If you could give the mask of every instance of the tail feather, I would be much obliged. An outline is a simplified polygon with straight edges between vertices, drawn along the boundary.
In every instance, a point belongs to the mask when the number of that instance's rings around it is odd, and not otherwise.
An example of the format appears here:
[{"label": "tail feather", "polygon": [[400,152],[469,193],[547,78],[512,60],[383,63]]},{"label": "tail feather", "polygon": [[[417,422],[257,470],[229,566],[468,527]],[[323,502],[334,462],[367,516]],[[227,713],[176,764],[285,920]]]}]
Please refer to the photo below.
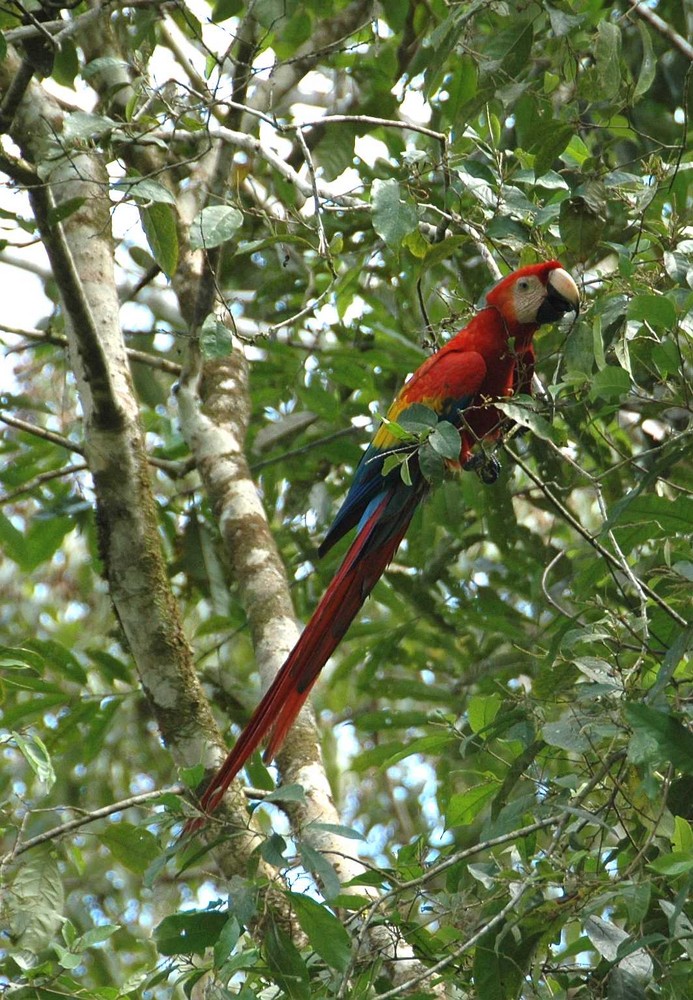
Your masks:
[{"label": "tail feather", "polygon": [[[406,531],[424,490],[408,487],[405,492],[400,488],[388,489],[367,517],[336,575],[324,595],[298,641],[259,704],[235,745],[201,797],[200,806],[205,813],[211,813],[217,808],[227,788],[269,732],[270,736],[263,758],[269,763],[280,748],[319,674],[378,580],[392,559]],[[191,820],[185,829],[189,833],[202,826],[202,820]]]}]

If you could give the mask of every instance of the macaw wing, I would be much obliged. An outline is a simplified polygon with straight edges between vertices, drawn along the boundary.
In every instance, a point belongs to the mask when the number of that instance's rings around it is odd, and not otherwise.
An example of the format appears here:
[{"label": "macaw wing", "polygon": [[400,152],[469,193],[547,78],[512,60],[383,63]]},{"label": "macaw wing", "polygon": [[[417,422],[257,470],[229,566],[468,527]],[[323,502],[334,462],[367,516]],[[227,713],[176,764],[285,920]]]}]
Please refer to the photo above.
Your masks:
[{"label": "macaw wing", "polygon": [[[397,421],[411,404],[419,403],[427,406],[438,414],[439,418],[459,425],[461,412],[471,403],[482,384],[486,373],[486,365],[480,354],[471,351],[455,350],[452,343],[427,360],[404,386],[389,408],[387,415],[389,420]],[[401,442],[390,430],[384,422],[379,427],[359,463],[352,484],[342,505],[318,550],[319,556],[323,556],[340,538],[357,525],[363,525],[387,494],[391,493],[391,500],[382,511],[385,519],[396,519],[401,508],[407,505],[407,493],[420,487],[416,481],[409,487],[402,480],[398,465],[383,476],[382,469],[387,456],[401,446]]]},{"label": "macaw wing", "polygon": [[367,520],[371,512],[401,478],[398,468],[393,468],[386,476],[382,475],[383,464],[392,447],[396,446],[397,440],[392,434],[387,436],[392,440],[381,446],[376,445],[375,438],[363,453],[349,490],[328,532],[318,549],[318,553],[321,558],[337,541],[358,524]]}]

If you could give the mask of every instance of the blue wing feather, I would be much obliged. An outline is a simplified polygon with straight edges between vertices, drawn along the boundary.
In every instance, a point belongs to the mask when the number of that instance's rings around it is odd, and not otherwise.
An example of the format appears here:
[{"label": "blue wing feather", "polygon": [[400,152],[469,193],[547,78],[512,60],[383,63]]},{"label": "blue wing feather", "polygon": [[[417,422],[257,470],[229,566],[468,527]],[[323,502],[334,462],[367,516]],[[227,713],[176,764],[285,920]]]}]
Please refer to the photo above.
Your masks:
[{"label": "blue wing feather", "polygon": [[[387,425],[382,425],[363,454],[356,470],[352,484],[334,520],[318,550],[318,554],[321,558],[336,542],[355,526],[361,528],[387,493],[393,493],[392,502],[385,508],[384,517],[386,521],[397,514],[401,507],[406,505],[406,499],[411,490],[416,490],[420,494],[418,463],[412,463],[412,485],[408,486],[402,480],[398,465],[383,476],[382,469],[386,457],[397,444],[397,439],[387,431]],[[442,399],[435,408],[441,420],[446,420],[458,426],[461,422],[461,413],[473,399],[473,395],[466,395],[458,399]],[[395,415],[396,401],[389,412],[394,420],[406,413],[406,407]],[[386,441],[391,447],[383,447]]]}]

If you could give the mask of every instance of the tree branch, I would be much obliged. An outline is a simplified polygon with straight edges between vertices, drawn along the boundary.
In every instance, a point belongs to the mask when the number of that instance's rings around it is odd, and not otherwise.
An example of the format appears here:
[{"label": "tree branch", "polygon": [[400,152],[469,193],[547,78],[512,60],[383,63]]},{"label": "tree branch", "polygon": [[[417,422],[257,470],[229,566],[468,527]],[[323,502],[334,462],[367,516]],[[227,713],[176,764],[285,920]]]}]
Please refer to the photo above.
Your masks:
[{"label": "tree branch", "polygon": [[[33,189],[30,195],[63,302],[69,346],[75,366],[84,419],[84,453],[93,476],[101,554],[113,604],[134,659],[144,689],[165,741],[180,764],[191,765],[200,761],[207,737],[217,729],[200,687],[163,556],[140,419],[119,322],[119,305],[115,282],[109,203],[104,197],[109,181],[102,161],[94,151],[77,153],[73,158],[45,164],[46,138],[62,131],[61,109],[40,87],[31,86],[15,117],[11,134],[28,163],[44,168],[45,186]],[[63,223],[52,223],[51,206],[74,198],[81,206]],[[19,60],[11,49],[0,66],[0,89],[7,87]]]},{"label": "tree branch", "polygon": [[168,794],[184,795],[188,792],[184,785],[174,785],[168,787],[134,795],[104,807],[87,812],[86,814],[52,828],[25,841],[18,840],[12,850],[0,860],[0,866],[8,863],[35,847],[55,839],[98,820],[133,807],[144,804]]},{"label": "tree branch", "polygon": [[39,438],[57,445],[69,451],[83,456],[85,452],[84,448],[75,442],[64,436],[19,418],[0,412],[0,420],[7,425]]},{"label": "tree branch", "polygon": [[628,0],[633,13],[645,21],[656,31],[676,48],[688,61],[693,61],[693,46],[670,25],[665,21],[652,9],[640,0]]}]

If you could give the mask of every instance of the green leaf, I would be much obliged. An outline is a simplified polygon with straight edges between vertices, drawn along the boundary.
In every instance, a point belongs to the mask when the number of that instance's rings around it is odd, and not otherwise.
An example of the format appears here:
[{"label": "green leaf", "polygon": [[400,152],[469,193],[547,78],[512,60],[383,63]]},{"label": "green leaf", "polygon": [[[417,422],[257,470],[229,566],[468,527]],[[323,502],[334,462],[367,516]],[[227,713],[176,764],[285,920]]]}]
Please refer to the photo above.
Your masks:
[{"label": "green leaf", "polygon": [[[377,751],[383,750],[388,751],[381,756],[378,762],[382,767],[387,767],[415,754],[437,754],[454,742],[454,737],[446,733],[441,733],[417,738],[407,742],[405,746],[398,744],[381,744],[373,750]],[[393,745],[396,749],[392,749]]]},{"label": "green leaf", "polygon": [[123,191],[126,197],[132,198],[145,205],[151,202],[175,205],[175,197],[168,187],[152,178],[134,178],[128,177],[116,182],[113,186],[114,190]]},{"label": "green leaf", "polygon": [[398,415],[396,423],[409,435],[417,435],[436,427],[439,421],[438,414],[431,408],[422,404],[411,404]]},{"label": "green leaf", "polygon": [[64,969],[74,969],[83,962],[83,956],[65,948],[56,942],[53,942],[53,947],[56,952],[60,966]]},{"label": "green leaf", "polygon": [[473,787],[464,792],[452,795],[445,812],[445,829],[450,829],[457,826],[468,826],[493,798],[498,790],[498,783],[494,778],[490,778],[487,782]]},{"label": "green leaf", "polygon": [[203,209],[195,218],[191,226],[189,236],[191,249],[210,249],[221,245],[231,239],[243,224],[243,215],[238,209],[228,206],[211,206]]},{"label": "green leaf", "polygon": [[64,139],[78,142],[95,141],[103,138],[117,127],[117,122],[109,117],[93,113],[78,111],[74,111],[66,116],[62,134]]},{"label": "green leaf", "polygon": [[211,314],[204,319],[200,334],[200,345],[203,357],[208,359],[228,357],[233,352],[233,337],[231,331]]},{"label": "green leaf", "polygon": [[399,250],[405,236],[418,227],[418,218],[415,206],[411,201],[401,199],[399,183],[393,179],[377,180],[373,182],[371,195],[373,228],[390,249]]},{"label": "green leaf", "polygon": [[631,379],[627,371],[619,367],[608,365],[596,373],[593,378],[589,396],[591,400],[601,399],[608,400],[620,400],[622,396],[628,393],[631,388]]},{"label": "green leaf", "polygon": [[670,681],[679,664],[683,660],[693,643],[693,626],[689,626],[675,637],[664,657],[655,683],[648,693],[647,702],[654,702]]},{"label": "green leaf", "polygon": [[551,746],[556,746],[565,750],[581,753],[590,749],[591,742],[585,733],[579,720],[572,712],[555,722],[547,723],[542,727],[541,734],[545,742]]},{"label": "green leaf", "polygon": [[329,900],[339,895],[341,888],[339,878],[334,867],[325,855],[316,850],[305,842],[301,842],[300,849],[300,854],[303,865],[315,876],[322,889],[325,898]]},{"label": "green leaf", "polygon": [[84,204],[86,199],[83,197],[74,197],[58,203],[49,210],[48,217],[48,222],[51,227],[65,220],[77,211]]},{"label": "green leaf", "polygon": [[314,249],[312,244],[303,237],[293,233],[284,233],[279,235],[274,235],[268,236],[262,239],[247,241],[240,241],[233,254],[234,259],[242,256],[256,254],[267,248],[276,247],[293,246],[301,250],[310,251]]},{"label": "green leaf", "polygon": [[351,941],[349,935],[341,922],[324,904],[320,904],[308,896],[290,892],[288,895],[300,925],[313,948],[330,967],[342,972],[348,967],[351,956]]},{"label": "green leaf", "polygon": [[342,124],[331,124],[326,127],[326,133],[324,139],[318,144],[313,157],[321,169],[325,180],[332,181],[338,177],[353,164],[354,145],[358,132],[356,125]]},{"label": "green leaf", "polygon": [[120,58],[109,56],[103,56],[91,60],[83,69],[81,75],[83,79],[88,80],[102,72],[117,70],[125,72],[129,72],[130,66],[128,62]]},{"label": "green leaf", "polygon": [[615,505],[604,528],[604,532],[610,529],[616,529],[619,543],[627,553],[635,546],[651,539],[689,534],[693,516],[693,499],[682,495],[674,503],[668,498],[655,495],[635,495],[624,498]]},{"label": "green leaf", "polygon": [[568,251],[579,260],[586,260],[592,255],[601,238],[605,225],[604,220],[600,214],[594,211],[583,197],[572,197],[561,202],[559,213],[559,229],[560,235]]},{"label": "green leaf", "polygon": [[174,211],[170,205],[156,202],[148,206],[139,208],[143,228],[152,254],[158,265],[167,277],[171,278],[175,272],[177,266],[179,250]]},{"label": "green leaf", "polygon": [[454,236],[452,237],[447,237],[443,240],[430,246],[426,254],[423,267],[428,269],[438,265],[442,262],[447,261],[453,257],[461,248],[466,247],[469,243],[469,236]]},{"label": "green leaf", "polygon": [[308,969],[299,952],[289,937],[277,924],[274,920],[269,920],[265,936],[264,947],[265,956],[274,980],[286,996],[292,1000],[310,1000],[311,993]]},{"label": "green leaf", "polygon": [[420,470],[425,479],[433,486],[439,485],[443,481],[445,474],[445,464],[443,458],[433,449],[427,440],[420,448],[418,453],[419,465]]},{"label": "green leaf", "polygon": [[138,874],[143,874],[151,863],[160,855],[160,849],[156,839],[152,833],[145,829],[125,822],[109,825],[100,835],[100,839],[108,848],[114,857],[129,870]]},{"label": "green leaf", "polygon": [[538,940],[541,936],[542,931],[526,928],[521,924],[515,925],[511,932],[504,922],[499,929],[495,928],[483,935],[475,948],[473,962],[474,990],[474,1000],[514,1000],[520,995],[525,975]]},{"label": "green leaf", "polygon": [[655,78],[656,72],[656,58],[654,52],[649,28],[639,19],[637,23],[640,34],[642,46],[642,56],[640,64],[640,70],[634,92],[632,101],[636,102],[649,90]]},{"label": "green leaf", "polygon": [[651,977],[653,969],[652,962],[646,950],[636,945],[625,930],[611,922],[597,915],[590,915],[584,921],[585,932],[600,955],[610,962],[619,962],[619,966],[624,970],[637,976],[640,981],[646,981]]},{"label": "green leaf", "polygon": [[644,985],[636,976],[624,969],[617,967],[612,969],[609,975],[607,994],[607,1000],[646,1000],[646,994]]},{"label": "green leaf", "polygon": [[574,135],[561,157],[564,162],[581,168],[585,162],[590,158],[591,154],[590,150],[581,137],[577,135]]},{"label": "green leaf", "polygon": [[110,939],[112,935],[121,929],[119,925],[110,924],[106,924],[91,928],[81,935],[77,936],[71,946],[74,951],[82,950],[88,948],[101,944]]},{"label": "green leaf", "polygon": [[74,81],[79,71],[79,60],[77,50],[72,39],[65,39],[60,46],[55,56],[53,63],[53,70],[51,75],[55,82],[64,87],[74,89]]},{"label": "green leaf", "polygon": [[680,907],[668,900],[660,899],[659,906],[665,914],[678,942],[685,951],[689,958],[693,959],[693,925],[685,913],[681,912]]},{"label": "green leaf", "polygon": [[42,655],[34,649],[26,648],[1,646],[0,649],[0,663],[3,668],[3,672],[11,668],[23,670],[35,670],[40,672],[45,669],[45,662]]},{"label": "green leaf", "polygon": [[633,297],[628,305],[627,312],[628,319],[646,322],[654,328],[664,330],[673,330],[676,325],[676,312],[673,302],[667,297],[663,295],[647,294],[641,294]]},{"label": "green leaf", "polygon": [[477,91],[477,85],[478,71],[476,62],[472,57],[466,54],[458,54],[453,66],[451,75],[445,82],[445,90],[447,94],[447,101],[441,105],[441,111],[448,122],[454,122],[461,108],[473,99]]},{"label": "green leaf", "polygon": [[632,739],[629,748],[629,759],[635,763],[656,762],[670,762],[676,767],[688,774],[693,774],[693,734],[674,717],[645,705],[631,702],[624,706],[625,715],[637,738],[635,743]]},{"label": "green leaf", "polygon": [[693,829],[688,821],[680,816],[674,816],[674,832],[671,837],[672,848],[676,851],[686,852],[693,855]]},{"label": "green leaf", "polygon": [[293,785],[280,786],[276,788],[267,795],[263,797],[262,802],[305,802],[305,792],[303,786],[299,784],[291,784]]},{"label": "green leaf", "polygon": [[442,458],[457,461],[459,460],[460,454],[461,443],[459,430],[452,424],[447,421],[440,421],[434,429],[428,438],[428,443]]},{"label": "green leaf", "polygon": [[261,855],[266,862],[276,868],[281,868],[285,866],[287,862],[284,853],[287,847],[286,841],[282,836],[277,833],[272,833],[262,844],[260,848]]},{"label": "green leaf", "polygon": [[238,920],[235,916],[230,916],[224,925],[214,945],[214,963],[216,968],[220,968],[229,958],[237,944],[241,934],[241,927]]},{"label": "green leaf", "polygon": [[212,19],[213,23],[220,23],[240,13],[243,8],[243,0],[216,0],[213,10]]},{"label": "green leaf", "polygon": [[50,755],[43,741],[36,735],[23,735],[14,731],[13,737],[17,746],[40,781],[44,783],[48,789],[55,783],[56,777]]},{"label": "green leaf", "polygon": [[595,53],[601,95],[602,99],[610,100],[618,96],[621,80],[620,62],[621,40],[621,32],[618,25],[609,20],[604,19],[599,22]]},{"label": "green leaf", "polygon": [[30,648],[40,655],[44,660],[55,671],[63,674],[76,684],[87,686],[89,682],[89,676],[71,650],[55,640],[42,640],[34,638],[28,641]]},{"label": "green leaf", "polygon": [[34,519],[29,529],[23,532],[18,530],[6,516],[0,513],[0,546],[8,557],[18,564],[24,572],[32,572],[43,563],[48,562],[58,550],[66,535],[75,528],[75,523],[71,518],[56,516],[49,518]]},{"label": "green leaf", "polygon": [[49,945],[63,920],[64,894],[57,860],[50,851],[40,851],[24,857],[11,884],[3,893],[3,921],[12,936],[12,952],[21,950],[36,955]]},{"label": "green leaf", "polygon": [[382,475],[387,476],[392,470],[401,466],[406,461],[406,453],[400,452],[392,452],[385,457],[382,467]]},{"label": "green leaf", "polygon": [[517,397],[517,401],[499,401],[494,405],[516,423],[529,429],[538,437],[545,440],[549,440],[560,446],[564,445],[566,440],[565,432],[550,423],[535,411],[534,407],[536,404],[528,396],[524,402],[522,397]]},{"label": "green leaf", "polygon": [[563,153],[573,136],[574,130],[572,125],[551,120],[541,122],[534,131],[535,140],[530,147],[529,151],[534,153],[534,170],[537,180],[546,174],[553,166],[554,162]]},{"label": "green leaf", "polygon": [[492,723],[496,716],[502,703],[502,697],[497,692],[489,695],[475,695],[469,701],[467,707],[467,717],[471,728],[474,733],[480,733]]},{"label": "green leaf", "polygon": [[366,838],[362,833],[351,827],[340,824],[326,822],[312,821],[304,829],[307,831],[314,830],[318,832],[324,832],[348,839],[360,840],[365,842]]},{"label": "green leaf", "polygon": [[661,874],[677,876],[693,870],[693,855],[689,852],[673,852],[660,856],[650,863],[648,867]]},{"label": "green leaf", "polygon": [[202,955],[206,949],[216,943],[228,918],[225,913],[199,910],[173,914],[163,919],[153,931],[153,938],[161,955],[197,954]]}]

